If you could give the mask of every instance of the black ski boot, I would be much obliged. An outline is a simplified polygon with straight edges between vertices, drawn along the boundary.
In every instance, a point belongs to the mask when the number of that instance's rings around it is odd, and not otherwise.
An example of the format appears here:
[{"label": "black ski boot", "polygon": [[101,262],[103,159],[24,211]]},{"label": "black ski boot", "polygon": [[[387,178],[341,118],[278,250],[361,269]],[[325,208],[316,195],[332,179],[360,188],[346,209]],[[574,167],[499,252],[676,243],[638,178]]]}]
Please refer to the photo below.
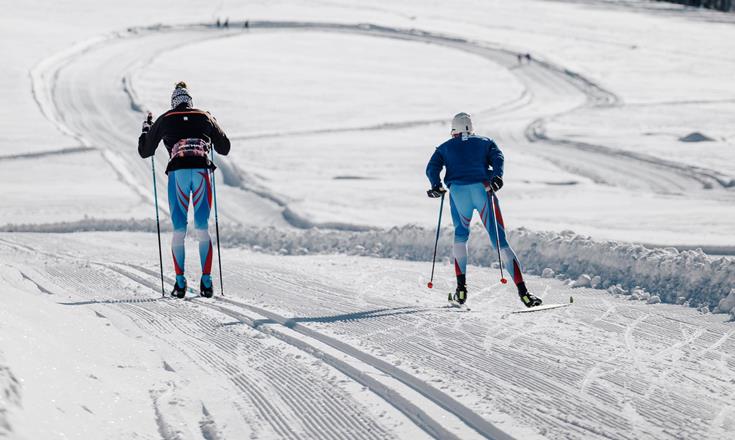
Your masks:
[{"label": "black ski boot", "polygon": [[209,277],[208,282],[209,286],[207,288],[204,277],[203,276],[200,282],[200,295],[203,297],[207,298],[211,298],[213,295],[213,284],[211,278],[212,277]]},{"label": "black ski boot", "polygon": [[518,289],[518,293],[521,300],[525,306],[529,308],[538,306],[542,304],[542,300],[529,292],[526,287],[524,282],[522,282],[517,285]]},{"label": "black ski boot", "polygon": [[449,295],[449,301],[454,301],[461,305],[465,303],[467,299],[467,291],[465,275],[457,275],[457,286],[456,290],[453,295],[451,292]]},{"label": "black ski boot", "polygon": [[183,286],[179,284],[181,280],[177,279],[177,281],[175,281],[173,289],[170,296],[174,296],[178,298],[184,298],[186,294],[187,286],[186,280],[184,278],[183,281]]}]

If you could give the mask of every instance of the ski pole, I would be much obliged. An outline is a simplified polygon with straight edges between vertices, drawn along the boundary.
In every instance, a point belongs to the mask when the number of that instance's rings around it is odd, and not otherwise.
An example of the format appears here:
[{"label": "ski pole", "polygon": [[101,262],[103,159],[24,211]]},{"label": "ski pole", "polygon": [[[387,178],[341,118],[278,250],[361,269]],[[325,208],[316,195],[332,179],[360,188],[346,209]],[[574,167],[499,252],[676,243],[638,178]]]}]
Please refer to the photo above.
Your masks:
[{"label": "ski pole", "polygon": [[162,297],[165,297],[164,276],[163,272],[162,259],[162,251],[161,238],[160,227],[159,212],[157,192],[156,174],[155,167],[155,153],[151,158],[153,181],[154,195],[156,215],[156,221],[158,241],[159,259],[159,263],[161,278],[161,287]]},{"label": "ski pole", "polygon": [[433,279],[435,266],[436,256],[441,224],[443,208],[444,198],[445,194],[442,193],[440,202],[440,206],[438,222],[435,241],[433,256],[432,261],[432,267],[430,280],[427,285],[429,289],[433,288]]},{"label": "ski pole", "polygon": [[[218,221],[217,196],[215,178],[215,170],[211,170],[212,180],[212,187],[214,200],[215,218],[216,237],[217,243],[218,264],[219,268],[219,276],[220,282],[221,296],[224,296],[223,284],[223,280],[221,260],[220,243],[220,239]],[[211,158],[213,164],[214,162],[214,148],[211,151]]]},{"label": "ski pole", "polygon": [[490,191],[491,206],[493,215],[496,235],[496,248],[498,255],[498,259],[502,284],[506,284],[507,280],[504,276],[503,271],[503,267],[500,250],[499,230],[498,223],[499,207],[496,211],[496,196],[494,191]]}]

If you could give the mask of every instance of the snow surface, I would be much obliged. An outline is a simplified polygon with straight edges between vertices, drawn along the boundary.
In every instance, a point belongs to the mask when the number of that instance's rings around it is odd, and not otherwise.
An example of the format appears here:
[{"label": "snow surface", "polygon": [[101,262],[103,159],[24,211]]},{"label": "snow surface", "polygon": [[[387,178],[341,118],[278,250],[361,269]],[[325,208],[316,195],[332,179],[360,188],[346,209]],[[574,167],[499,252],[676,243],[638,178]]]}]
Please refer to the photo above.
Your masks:
[{"label": "snow surface", "polygon": [[[151,437],[202,438],[205,427],[223,438],[258,437],[337,437],[345,431],[358,438],[422,438],[427,436],[408,418],[422,411],[425,423],[436,421],[447,432],[439,438],[478,438],[466,422],[475,416],[518,438],[727,438],[733,434],[733,329],[720,315],[703,315],[694,309],[670,305],[651,305],[587,288],[571,289],[558,280],[530,277],[529,286],[549,303],[576,300],[570,308],[524,315],[509,314],[522,307],[513,290],[498,283],[496,272],[470,267],[470,313],[446,308],[444,293],[453,286],[451,266],[439,265],[434,291],[426,291],[426,264],[340,255],[286,257],[233,249],[223,251],[225,297],[210,301],[161,299],[150,233],[81,233],[0,235],[0,254],[7,263],[2,269],[2,348],[22,389],[23,409],[9,404],[8,413],[14,432],[27,438],[47,438],[54,432],[84,439],[81,429],[99,433],[105,438]],[[379,392],[381,385],[393,390],[384,401],[357,383],[343,361],[379,381],[369,388]],[[396,401],[399,396],[411,398],[412,409]],[[37,414],[59,414],[36,423]],[[125,422],[134,411],[136,423]]]},{"label": "snow surface", "polygon": [[[713,258],[697,247],[735,256],[732,102],[734,16],[645,1],[390,1],[115,2],[31,0],[2,6],[3,39],[0,84],[0,177],[4,191],[0,218],[0,338],[0,437],[17,438],[576,438],[731,438],[735,433],[733,321],[735,274],[732,258]],[[164,112],[173,82],[187,80],[197,104],[213,112],[234,140],[231,157],[216,159],[226,297],[209,301],[160,299],[150,161],[140,161],[134,149],[144,111]],[[494,137],[506,153],[506,185],[500,195],[512,243],[529,274],[528,285],[548,303],[576,300],[570,308],[512,316],[521,306],[511,288],[500,285],[488,241],[475,225],[470,250],[470,312],[443,308],[455,278],[448,260],[452,235],[445,212],[434,291],[426,290],[436,219],[437,201],[426,199],[423,168],[434,147],[447,137],[448,121],[455,111],[472,111],[479,133]],[[163,152],[155,160],[165,250],[169,245]],[[186,261],[190,285],[197,285],[196,256]],[[711,142],[685,143],[679,139],[699,131]],[[516,53],[530,53],[534,61],[519,66]],[[173,270],[164,250],[166,289]],[[228,30],[213,26],[216,18],[231,20]]]}]

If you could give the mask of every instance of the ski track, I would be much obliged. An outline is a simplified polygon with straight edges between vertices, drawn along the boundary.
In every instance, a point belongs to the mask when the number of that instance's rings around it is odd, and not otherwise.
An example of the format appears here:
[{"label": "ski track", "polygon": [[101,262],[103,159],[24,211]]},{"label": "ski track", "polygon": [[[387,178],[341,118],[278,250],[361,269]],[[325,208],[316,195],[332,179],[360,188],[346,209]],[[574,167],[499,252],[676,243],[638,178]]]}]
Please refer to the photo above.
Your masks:
[{"label": "ski track", "polygon": [[[546,121],[577,111],[623,105],[614,94],[576,73],[537,58],[531,64],[517,65],[516,52],[465,39],[413,29],[403,29],[367,24],[343,24],[308,22],[251,21],[249,33],[298,30],[346,33],[431,43],[478,55],[507,68],[527,87],[518,98],[478,113],[477,117],[499,128],[497,140],[518,145],[525,151],[545,158],[556,166],[601,184],[618,185],[623,170],[626,176],[626,187],[666,194],[675,194],[698,188],[732,187],[735,180],[712,171],[688,166],[650,156],[548,136],[545,131]],[[146,106],[137,96],[132,79],[136,71],[144,69],[150,59],[164,51],[209,39],[246,35],[239,30],[226,31],[207,24],[135,28],[96,39],[43,61],[32,72],[32,88],[43,113],[65,133],[70,133],[86,148],[101,149],[121,181],[137,192],[146,204],[152,201],[151,194],[141,182],[150,182],[150,163],[139,159],[131,146]],[[264,221],[275,226],[303,228],[316,227],[349,230],[366,230],[366,226],[329,222],[319,225],[289,208],[287,197],[276,194],[248,173],[230,163],[220,163],[224,184],[240,189],[241,201],[230,203],[222,212],[223,219],[238,223],[245,219],[257,223]],[[341,128],[336,131],[391,130],[438,123],[433,119],[380,124],[374,126]],[[165,193],[165,159],[158,154],[159,192]],[[322,133],[320,131],[283,132],[287,136]],[[255,139],[259,133],[236,135],[236,139]],[[702,197],[724,197],[721,192],[702,192]]]},{"label": "ski track", "polygon": [[[461,404],[416,378],[403,372],[380,360],[329,337],[323,335],[264,309],[243,304],[223,298],[219,300],[237,308],[253,311],[289,329],[293,329],[306,336],[324,343],[387,374],[409,386],[446,410],[456,415],[469,426],[477,431],[485,438],[503,439],[511,438]],[[404,413],[429,434],[436,438],[453,439],[458,437],[443,428],[441,424],[412,404],[359,371],[342,364],[335,358],[322,353],[318,357],[371,389]],[[262,327],[261,323],[221,305],[203,303],[199,306],[214,309],[245,323],[259,331]],[[297,340],[277,332],[267,332],[286,342],[313,355],[313,349]],[[117,267],[105,266],[153,289],[157,287],[151,279],[147,281]],[[156,278],[157,273],[141,267],[134,268]],[[287,376],[283,378],[284,382],[288,380]],[[169,284],[174,281],[169,279]]]},{"label": "ski track", "polygon": [[[106,306],[126,316],[139,328],[177,349],[201,370],[227,377],[240,392],[239,398],[248,400],[257,413],[261,424],[268,424],[279,438],[378,439],[393,438],[393,434],[365,415],[366,411],[348,395],[334,386],[335,380],[316,375],[300,361],[278,351],[262,348],[258,339],[244,338],[228,330],[228,326],[202,309],[212,309],[279,339],[336,368],[375,392],[406,415],[434,438],[460,439],[410,402],[360,371],[339,365],[340,361],[315,349],[308,344],[276,332],[261,330],[262,324],[229,307],[190,300],[180,301],[169,298],[130,298],[107,300],[94,300],[100,291],[110,291],[111,285],[121,285],[117,278],[144,286],[147,290],[158,291],[158,274],[140,267],[92,262],[65,256],[47,271],[47,281],[91,299],[87,301],[64,302],[60,304]],[[511,438],[456,401],[443,407],[454,412],[470,426],[479,430],[484,438],[507,439]],[[181,425],[166,420],[158,402],[159,391],[152,391],[156,420],[162,437],[168,439],[180,438],[180,432],[171,427]],[[399,381],[414,382],[414,388],[436,402],[441,401],[443,394],[409,375]],[[345,346],[337,349],[368,364],[377,362],[368,355]],[[258,372],[257,377],[242,375],[241,359]],[[256,309],[290,329],[287,320],[262,309]],[[330,340],[305,328],[304,332],[313,339]],[[38,255],[45,254],[29,246],[13,246]],[[236,303],[227,302],[228,306],[244,307]],[[207,426],[215,423],[209,416]],[[391,374],[390,368],[382,368],[387,374]],[[13,241],[1,240],[6,245]],[[144,275],[136,274],[141,269]],[[329,344],[340,344],[334,340]],[[182,342],[181,335],[187,335]]]},{"label": "ski track", "polygon": [[[207,309],[213,309],[278,338],[279,326],[309,338],[337,339],[357,352],[350,354],[367,363],[386,362],[401,373],[425,382],[453,399],[462,399],[472,413],[486,418],[498,410],[519,418],[521,413],[532,416],[534,425],[550,438],[601,438],[624,439],[663,437],[705,439],[720,407],[735,404],[724,385],[735,378],[735,344],[730,330],[711,320],[675,314],[668,308],[618,301],[612,314],[610,301],[585,300],[586,289],[575,289],[575,305],[558,312],[540,314],[532,319],[502,318],[489,322],[473,309],[491,304],[498,309],[514,297],[500,293],[502,288],[474,298],[472,313],[450,313],[435,306],[418,306],[401,300],[389,307],[369,295],[333,287],[275,267],[243,269],[225,273],[225,287],[236,296],[210,302],[205,300],[183,301],[149,298],[150,289],[159,289],[158,272],[133,264],[105,264],[104,268],[79,257],[59,257],[47,263],[45,280],[36,279],[41,274],[24,270],[36,282],[51,290],[56,283],[92,299],[120,282],[144,286],[145,298],[126,302],[125,289],[109,303],[99,302],[92,307],[107,307],[131,317],[139,327],[177,347],[200,368],[229,378],[249,407],[257,409],[257,426],[266,425],[281,438],[309,437],[317,432],[358,432],[366,428],[352,407],[344,408],[340,400],[321,387],[309,388],[314,378],[301,364],[288,362],[272,350],[258,346],[257,339],[240,337]],[[36,237],[15,248],[30,250],[44,258],[42,237]],[[243,377],[238,365],[245,357],[264,378]],[[552,288],[546,298],[555,302],[569,295]],[[380,276],[411,278],[410,272],[386,271]],[[333,414],[335,421],[325,422],[312,414]],[[378,281],[365,289],[378,290],[389,287]],[[591,343],[607,348],[598,352],[583,348]],[[294,404],[281,397],[293,395],[302,396]],[[265,321],[247,317],[252,312],[270,319]],[[712,360],[724,366],[702,370]],[[308,401],[311,395],[319,396],[320,407]],[[557,328],[568,325],[575,338]],[[186,344],[178,339],[187,334]],[[354,298],[362,298],[358,308]]]},{"label": "ski track", "polygon": [[96,150],[94,148],[83,146],[77,146],[75,147],[70,147],[52,150],[38,151],[36,152],[5,155],[0,156],[0,161],[19,160],[31,159],[46,158],[61,155],[70,155],[78,153],[84,153]]},{"label": "ski track", "polygon": [[[28,262],[17,263],[24,276],[45,292],[74,292],[92,305],[125,315],[138,327],[175,348],[203,371],[214,372],[233,383],[240,412],[258,434],[290,438],[391,438],[391,431],[366,415],[364,408],[320,370],[258,339],[243,337],[219,319],[223,313],[247,324],[242,308],[278,316],[283,327],[342,341],[364,362],[388,361],[404,379],[438,378],[433,389],[453,400],[463,398],[472,402],[464,416],[482,418],[498,411],[519,419],[533,416],[533,425],[552,438],[654,438],[662,434],[675,438],[703,439],[724,415],[718,408],[735,404],[732,396],[716,392],[724,380],[735,381],[735,341],[716,324],[673,316],[654,306],[604,304],[591,301],[532,319],[506,317],[488,329],[488,320],[409,304],[390,307],[364,294],[335,288],[275,268],[225,273],[225,284],[244,304],[129,297],[133,283],[157,291],[156,275],[132,266],[90,264],[80,255],[43,253],[43,241],[32,246],[2,239],[16,251],[27,251],[45,263],[43,274]],[[727,176],[651,157],[552,137],[545,133],[546,121],[582,109],[621,105],[616,96],[578,75],[541,60],[516,68],[515,53],[462,39],[417,31],[366,25],[252,21],[251,30],[307,30],[340,32],[430,42],[477,54],[509,68],[528,89],[520,98],[480,115],[500,128],[498,140],[518,143],[562,168],[602,184],[615,185],[622,170],[627,171],[626,186],[662,193],[685,192],[691,187],[728,187]],[[41,64],[33,75],[33,89],[44,114],[81,142],[81,149],[100,149],[121,178],[148,203],[151,194],[139,183],[150,181],[149,161],[141,161],[131,149],[145,105],[136,98],[131,73],[145,65],[140,59],[190,43],[234,35],[204,24],[140,29],[102,39]],[[227,183],[243,190],[242,199],[221,212],[226,219],[253,218],[253,206],[278,227],[313,227],[289,209],[285,198],[270,192],[234,166],[223,169]],[[151,394],[162,438],[178,437],[157,407],[158,394]],[[578,340],[562,340],[549,328],[561,325],[577,325]],[[202,435],[216,436],[215,417],[204,410],[201,424]],[[358,130],[386,130],[436,123],[431,120],[353,129]],[[609,352],[591,353],[592,359],[578,359],[586,344],[609,346]],[[500,307],[498,288],[472,300]],[[700,359],[716,360],[724,367],[702,372]],[[406,412],[415,411],[397,400],[388,403]],[[287,343],[285,336],[268,325],[268,333]],[[111,299],[98,301],[100,291],[110,292]],[[354,308],[355,297],[360,298],[366,310]],[[242,374],[244,361],[256,373]],[[159,156],[158,167],[161,176],[165,165]],[[166,191],[161,177],[159,191]]]},{"label": "ski track", "polygon": [[[307,367],[305,363],[281,352],[261,345],[257,339],[243,338],[221,325],[221,321],[196,311],[201,309],[187,302],[167,301],[141,301],[113,303],[116,311],[128,316],[139,328],[178,349],[204,372],[216,372],[229,379],[240,393],[240,398],[249,402],[259,415],[259,423],[270,425],[279,438],[317,438],[344,439],[354,437],[376,440],[393,437],[390,432],[368,417],[361,405],[325,377]],[[60,262],[57,271],[49,271],[50,281],[82,295],[94,297],[116,285],[114,272],[89,265],[85,268],[69,262]],[[160,411],[156,396],[152,396],[156,410],[156,420],[162,437],[168,439],[181,438],[172,427],[177,425],[166,421],[166,411]],[[245,376],[240,366],[241,358],[253,363],[259,377]]]},{"label": "ski track", "polygon": [[[537,344],[520,336],[512,338],[511,344],[525,346],[523,351],[509,344],[498,344],[493,347],[495,357],[487,357],[488,353],[472,343],[485,335],[482,325],[455,322],[461,330],[430,318],[417,325],[423,329],[430,325],[445,337],[438,341],[421,336],[422,332],[405,332],[405,326],[417,327],[415,319],[424,320],[421,314],[396,313],[378,318],[367,317],[359,322],[338,322],[334,332],[341,335],[353,333],[354,340],[370,340],[378,350],[400,356],[402,361],[428,368],[427,375],[452,379],[459,371],[466,379],[465,387],[472,389],[472,383],[490,386],[483,393],[497,398],[495,406],[523,411],[519,401],[526,407],[533,403],[541,407],[552,407],[560,414],[575,414],[579,421],[588,421],[587,426],[579,431],[578,435],[585,437],[589,435],[590,426],[600,424],[598,434],[602,437],[618,438],[619,433],[630,429],[630,422],[622,418],[614,406],[609,408],[594,403],[596,399],[607,405],[615,403],[608,386],[599,391],[595,386],[590,387],[590,393],[596,392],[600,397],[579,399],[578,387],[583,377],[568,364],[551,368],[547,359],[542,360],[528,353],[542,353],[552,359],[555,355],[572,363],[575,356],[561,349],[556,354],[548,343]],[[683,395],[650,395],[650,402],[682,412],[689,412],[693,403]],[[607,379],[614,385],[616,380],[621,388],[643,394],[648,386],[644,379],[636,380],[624,376]],[[648,327],[644,335],[652,340],[665,336],[670,339],[672,333],[661,331],[658,323]],[[249,287],[258,292],[257,280],[249,278],[238,283],[235,275],[228,278],[228,286]],[[493,390],[492,384],[501,381],[522,395],[503,401],[502,397],[507,390],[500,388]],[[646,416],[665,426],[672,417],[650,409]],[[294,287],[288,282],[279,287],[274,279],[268,279],[267,285],[279,288],[278,297],[286,296]],[[559,436],[571,427],[567,424],[561,425],[554,421],[552,416],[546,420],[550,428],[557,427]],[[644,322],[641,318],[635,325],[627,324],[630,337],[639,333],[638,327]],[[281,302],[296,307],[296,298],[289,297]],[[645,366],[633,358],[633,365],[640,369],[649,369],[653,367]],[[684,427],[689,423],[683,416],[678,421]],[[696,415],[707,419],[707,413],[703,410]],[[335,309],[334,314],[344,314],[345,309]],[[545,323],[534,330],[543,333]],[[302,312],[307,314],[310,308],[304,305]],[[524,377],[523,385],[517,384],[519,377]],[[453,344],[454,340],[462,340],[462,345]],[[292,310],[298,316],[302,316],[299,310]],[[313,293],[305,295],[313,298]],[[394,337],[397,332],[401,338]]]}]

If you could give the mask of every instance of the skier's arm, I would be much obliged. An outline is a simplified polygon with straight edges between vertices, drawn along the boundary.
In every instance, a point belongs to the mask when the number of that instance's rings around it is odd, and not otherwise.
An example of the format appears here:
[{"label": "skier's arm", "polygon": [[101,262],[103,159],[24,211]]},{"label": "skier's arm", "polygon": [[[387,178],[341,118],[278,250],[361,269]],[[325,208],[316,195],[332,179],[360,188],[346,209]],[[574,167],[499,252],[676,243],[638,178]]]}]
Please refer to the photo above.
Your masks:
[{"label": "skier's arm", "polygon": [[502,152],[496,144],[491,140],[488,148],[487,157],[488,164],[492,167],[492,173],[491,178],[498,177],[502,178],[504,170],[504,157]]},{"label": "skier's arm", "polygon": [[230,141],[222,129],[217,122],[215,118],[210,115],[210,119],[213,127],[211,139],[213,143],[214,148],[216,152],[222,155],[228,155],[231,146]]},{"label": "skier's arm", "polygon": [[426,174],[430,182],[432,188],[436,188],[441,186],[441,182],[440,173],[444,165],[444,159],[439,149],[436,149],[428,163],[426,169]]},{"label": "skier's arm", "polygon": [[138,143],[138,150],[139,154],[143,159],[154,155],[156,149],[162,138],[162,130],[161,128],[163,117],[161,116],[154,122],[148,131],[141,133]]}]

